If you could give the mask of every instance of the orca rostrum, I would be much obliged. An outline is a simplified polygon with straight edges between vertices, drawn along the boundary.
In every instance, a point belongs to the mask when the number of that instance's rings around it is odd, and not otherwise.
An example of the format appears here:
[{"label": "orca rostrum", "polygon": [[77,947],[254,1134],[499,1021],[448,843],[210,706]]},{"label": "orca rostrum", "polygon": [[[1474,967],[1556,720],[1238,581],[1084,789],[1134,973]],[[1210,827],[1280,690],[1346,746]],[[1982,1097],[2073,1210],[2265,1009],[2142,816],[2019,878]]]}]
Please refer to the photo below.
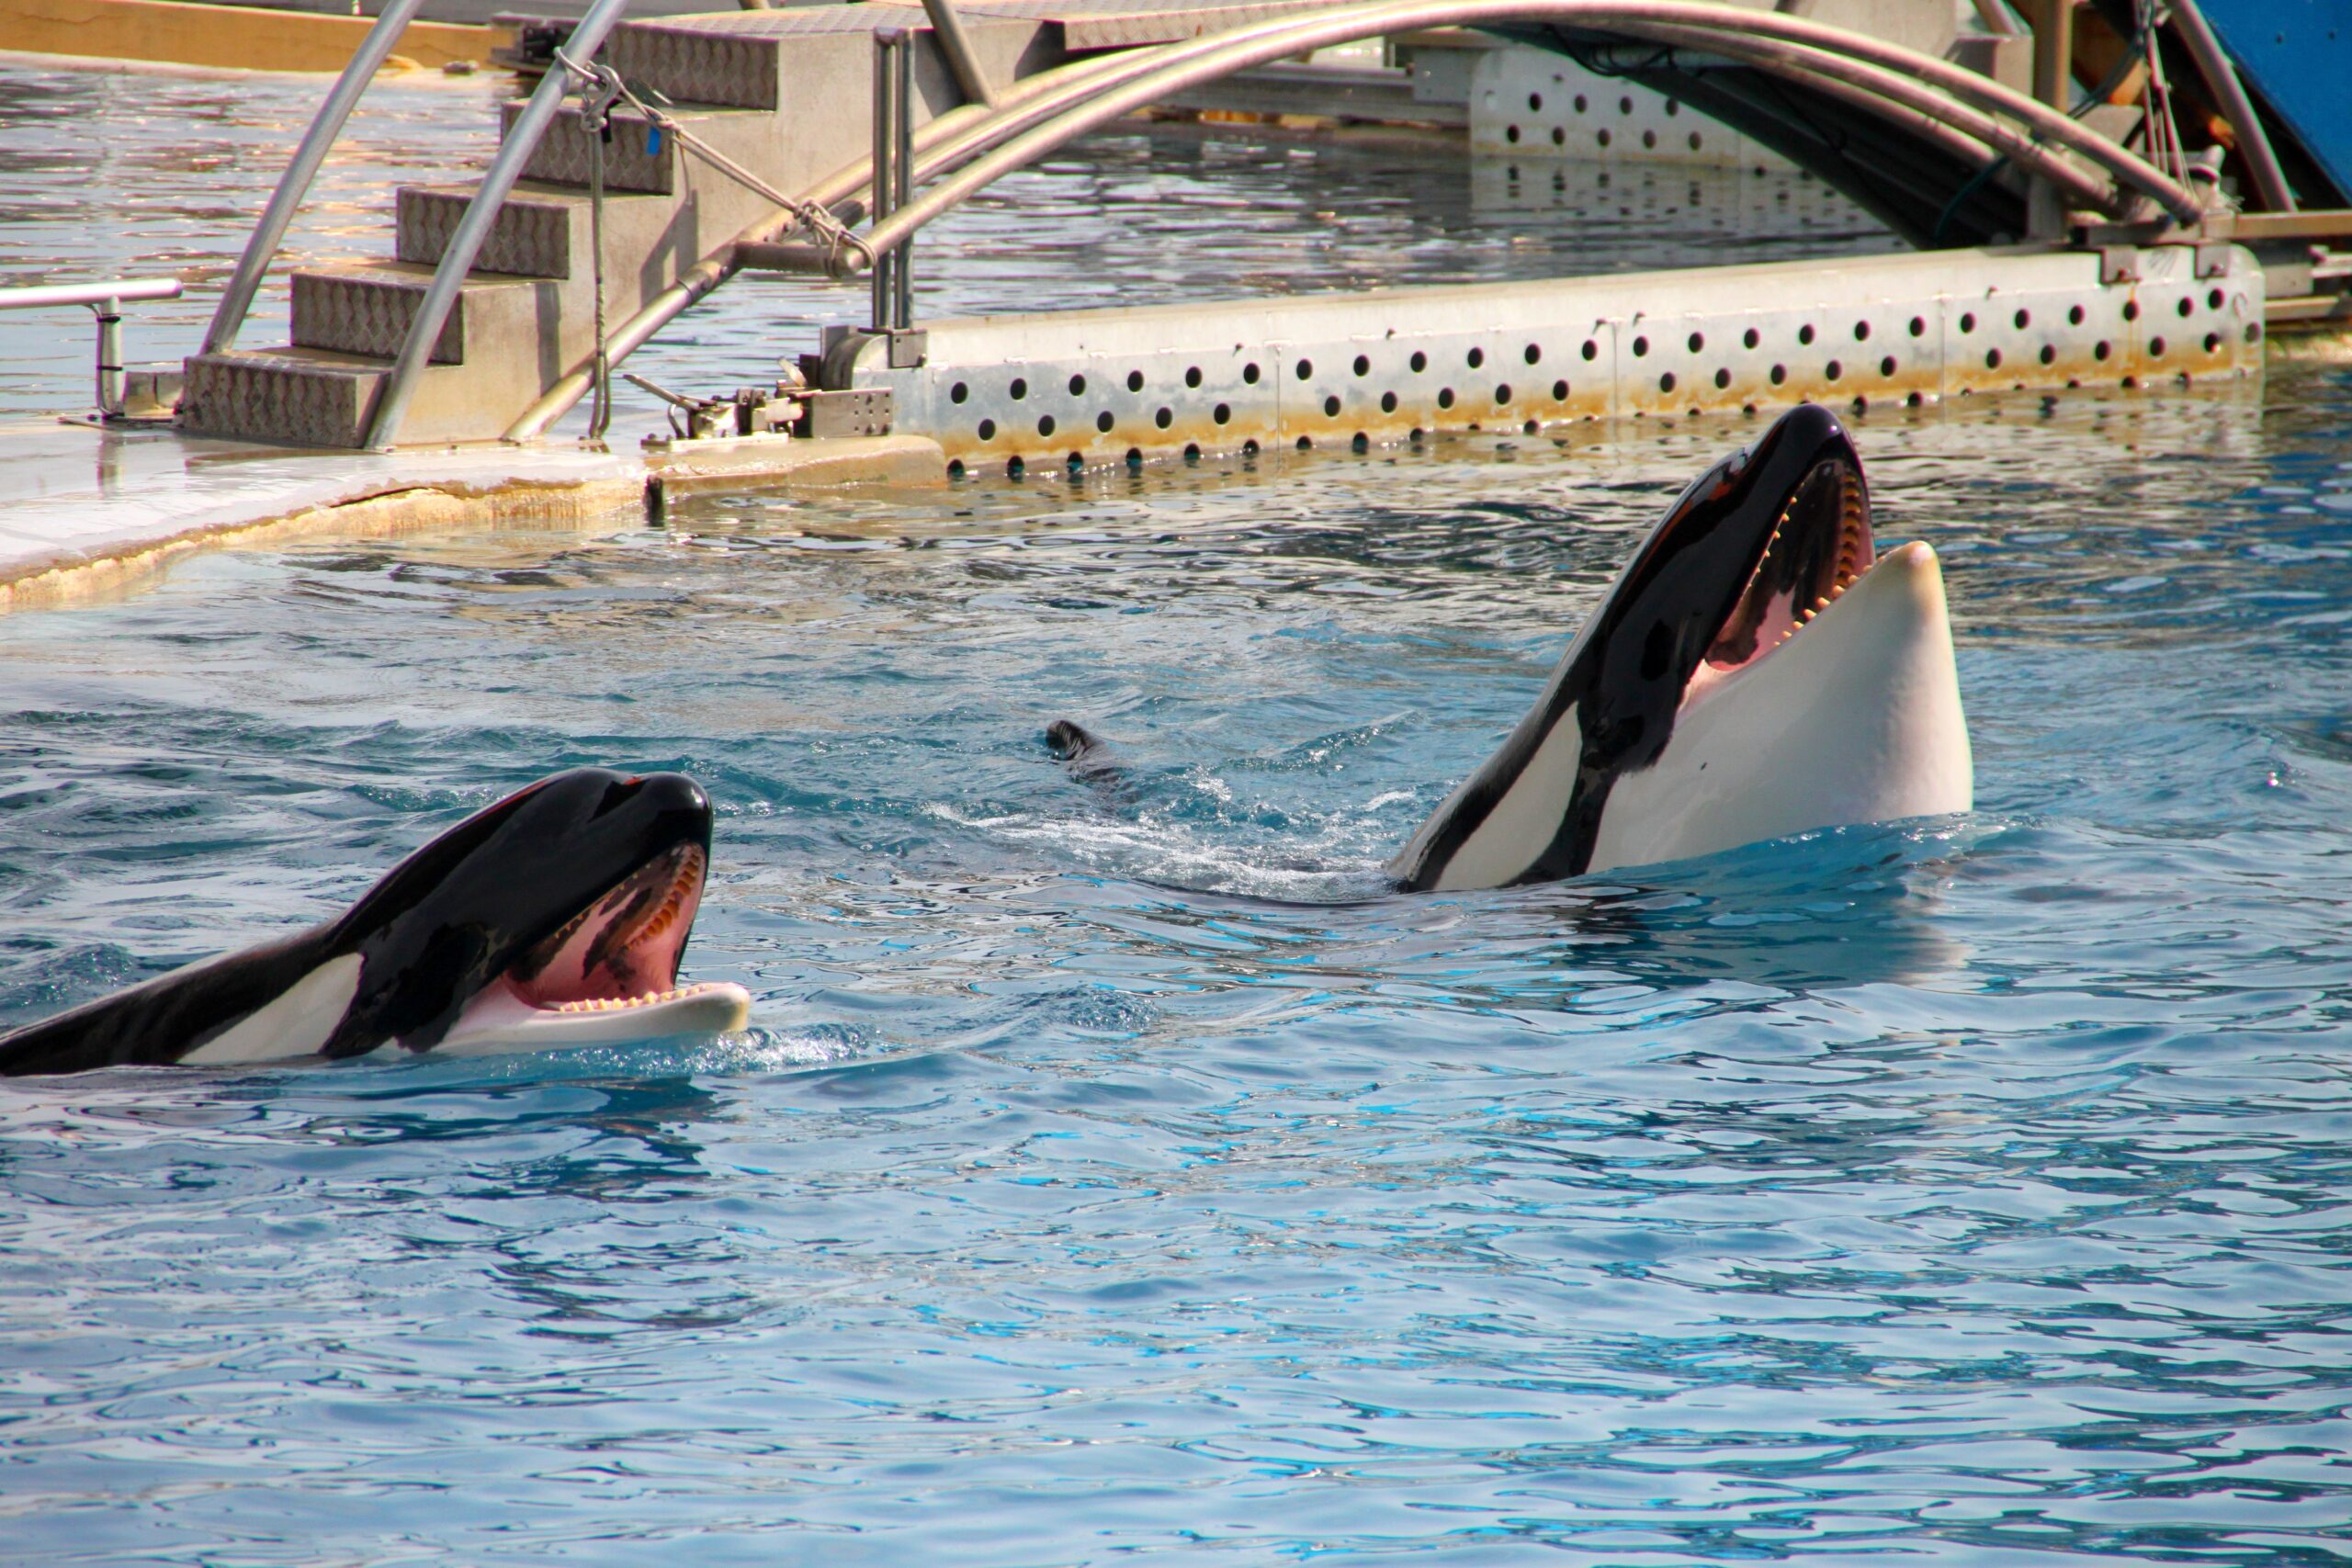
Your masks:
[{"label": "orca rostrum", "polygon": [[345,913],[302,934],[195,964],[0,1037],[0,1074],[51,1074],[130,1064],[232,1065],[304,1056],[345,1057],[391,1046],[416,1053],[489,1054],[726,1032],[747,1021],[750,995],[735,984],[678,985],[678,967],[697,909],[708,863],[712,811],[701,786],[681,773],[629,774],[580,768],[540,780],[458,824],[407,857]]}]

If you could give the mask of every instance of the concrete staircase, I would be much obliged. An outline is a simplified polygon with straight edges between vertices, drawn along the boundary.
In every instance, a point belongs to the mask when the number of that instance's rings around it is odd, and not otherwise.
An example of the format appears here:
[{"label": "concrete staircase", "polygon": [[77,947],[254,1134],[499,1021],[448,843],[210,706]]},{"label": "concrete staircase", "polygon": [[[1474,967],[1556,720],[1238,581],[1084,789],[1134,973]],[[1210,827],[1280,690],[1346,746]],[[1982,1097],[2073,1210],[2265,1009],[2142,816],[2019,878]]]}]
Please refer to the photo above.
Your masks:
[{"label": "concrete staircase", "polygon": [[[604,55],[639,95],[663,94],[679,123],[782,191],[797,192],[870,150],[871,32],[883,26],[925,29],[919,4],[875,3],[667,17],[622,25],[609,39]],[[420,378],[401,437],[403,446],[492,440],[547,387],[594,355],[594,297],[588,136],[576,108],[568,107],[541,142],[493,225]],[[333,447],[360,446],[374,400],[471,194],[471,186],[430,185],[398,189],[390,260],[297,271],[292,279],[290,344],[194,356],[187,362],[180,423],[190,433]],[[670,136],[650,152],[647,123],[618,113],[606,151],[604,254],[606,322],[615,323],[773,209],[766,199],[693,157]],[[1034,17],[982,15],[976,5],[965,28],[991,81],[1006,83],[1067,58],[1061,27]],[[917,52],[919,120],[957,106],[962,97],[928,36]],[[503,106],[502,130],[520,114],[520,100]]]}]

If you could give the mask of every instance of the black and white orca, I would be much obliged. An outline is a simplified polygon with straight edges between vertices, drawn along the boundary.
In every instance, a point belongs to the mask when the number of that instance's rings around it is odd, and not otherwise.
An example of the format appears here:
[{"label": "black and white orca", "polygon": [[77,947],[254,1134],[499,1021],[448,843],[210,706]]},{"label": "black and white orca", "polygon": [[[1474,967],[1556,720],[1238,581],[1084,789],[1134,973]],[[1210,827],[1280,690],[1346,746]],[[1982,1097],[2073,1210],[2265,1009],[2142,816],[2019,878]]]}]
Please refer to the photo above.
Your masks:
[{"label": "black and white orca", "polygon": [[543,779],[467,819],[410,855],[341,917],[289,939],[198,963],[0,1037],[0,1074],[54,1074],[127,1064],[232,1065],[304,1056],[345,1057],[389,1046],[451,1054],[490,1054],[725,1032],[746,1022],[750,995],[734,984],[678,985],[677,969],[697,909],[708,863],[712,808],[698,784],[676,773],[635,776],[582,768]]},{"label": "black and white orca", "polygon": [[[1876,554],[1862,464],[1848,432],[1830,412],[1808,403],[1784,413],[1756,444],[1708,469],[1667,510],[1555,668],[1540,698],[1484,765],[1445,800],[1385,868],[1405,890],[1459,890],[1501,886],[1692,857],[1819,828],[1966,811],[1973,807],[1973,771],[1939,564],[1923,542]],[[1101,740],[1065,720],[1048,742],[1097,783],[1114,764]]]}]

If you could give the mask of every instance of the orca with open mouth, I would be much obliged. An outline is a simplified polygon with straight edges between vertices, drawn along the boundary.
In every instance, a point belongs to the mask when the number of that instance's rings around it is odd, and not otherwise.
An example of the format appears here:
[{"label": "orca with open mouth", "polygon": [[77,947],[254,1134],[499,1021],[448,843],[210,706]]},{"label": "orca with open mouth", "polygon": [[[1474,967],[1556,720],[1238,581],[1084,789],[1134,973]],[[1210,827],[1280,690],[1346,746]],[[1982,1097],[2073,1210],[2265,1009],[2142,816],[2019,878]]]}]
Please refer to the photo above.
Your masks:
[{"label": "orca with open mouth", "polygon": [[702,895],[710,848],[711,807],[700,785],[680,773],[637,775],[579,768],[539,781],[471,817],[407,857],[345,914],[298,936],[196,964],[0,1037],[0,1074],[55,1074],[128,1064],[232,1065],[305,1056],[346,1057],[390,1044],[418,1052],[483,1055],[726,1032],[747,1021],[750,994],[735,984],[679,985],[678,967]]},{"label": "orca with open mouth", "polygon": [[[1924,542],[1876,553],[1867,485],[1852,438],[1832,412],[1807,403],[1782,414],[1757,443],[1706,470],[1667,510],[1561,660],[1538,700],[1489,759],[1438,807],[1385,869],[1406,890],[1462,890],[1509,886],[1693,857],[1815,829],[1967,811],[1973,807],[1973,771],[1939,563]],[[1067,721],[1048,736],[1057,754],[1081,759],[1096,780],[1109,764],[1101,740]]]}]

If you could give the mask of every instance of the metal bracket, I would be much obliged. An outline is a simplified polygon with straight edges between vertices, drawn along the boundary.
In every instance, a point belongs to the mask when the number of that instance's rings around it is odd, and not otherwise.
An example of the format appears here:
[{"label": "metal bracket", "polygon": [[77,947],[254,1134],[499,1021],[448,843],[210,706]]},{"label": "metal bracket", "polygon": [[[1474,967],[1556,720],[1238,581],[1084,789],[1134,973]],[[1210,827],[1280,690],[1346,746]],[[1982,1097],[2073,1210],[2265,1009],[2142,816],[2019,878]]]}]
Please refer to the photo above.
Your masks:
[{"label": "metal bracket", "polygon": [[2100,282],[2104,285],[2142,280],[2137,248],[2130,246],[2102,246],[2099,251]]},{"label": "metal bracket", "polygon": [[2201,279],[2226,276],[2230,269],[2231,252],[2233,247],[2225,243],[2200,243],[2195,247],[2195,275]]},{"label": "metal bracket", "polygon": [[927,361],[927,331],[903,328],[888,333],[889,367],[893,369],[921,368]]},{"label": "metal bracket", "polygon": [[858,389],[842,390],[801,392],[797,398],[805,412],[793,427],[794,435],[813,439],[884,435],[891,433],[894,417],[894,396],[888,389]]}]

